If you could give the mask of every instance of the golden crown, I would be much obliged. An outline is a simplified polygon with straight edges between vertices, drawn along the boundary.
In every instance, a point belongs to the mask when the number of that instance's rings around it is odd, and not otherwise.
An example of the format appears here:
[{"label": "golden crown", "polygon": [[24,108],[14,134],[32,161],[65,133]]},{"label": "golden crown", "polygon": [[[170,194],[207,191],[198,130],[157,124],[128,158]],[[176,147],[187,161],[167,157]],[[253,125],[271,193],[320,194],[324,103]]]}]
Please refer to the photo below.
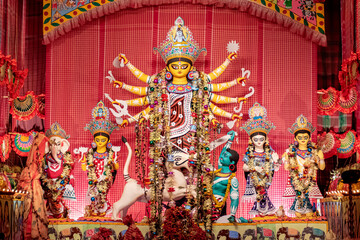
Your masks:
[{"label": "golden crown", "polygon": [[259,132],[263,132],[267,135],[270,131],[272,129],[276,127],[270,121],[266,120],[267,114],[266,108],[260,105],[260,104],[256,102],[249,110],[249,116],[250,118],[241,128],[247,132],[250,137],[253,133]]},{"label": "golden crown", "polygon": [[294,134],[298,131],[303,130],[309,131],[310,133],[310,134],[314,132],[315,130],[315,129],[311,123],[311,122],[308,121],[306,117],[301,114],[302,115],[298,116],[295,122],[292,126],[292,127],[288,129],[290,133]]},{"label": "golden crown", "polygon": [[154,48],[154,51],[158,51],[161,56],[166,64],[169,59],[178,58],[186,58],[190,60],[194,63],[202,51],[207,52],[205,48],[200,49],[197,44],[193,38],[191,31],[184,25],[184,21],[180,16],[175,20],[175,24],[169,31],[166,39],[163,43],[159,48]]},{"label": "golden crown", "polygon": [[64,139],[68,139],[70,136],[66,134],[65,130],[61,127],[59,123],[56,122],[55,121],[45,133],[46,137],[50,138],[56,136]]},{"label": "golden crown", "polygon": [[118,126],[110,121],[109,118],[109,109],[105,106],[103,101],[99,101],[101,102],[98,102],[97,106],[93,108],[92,114],[93,120],[91,120],[89,124],[86,125],[85,130],[89,130],[93,135],[99,132],[107,133],[110,136],[113,131],[114,130],[118,128]]}]

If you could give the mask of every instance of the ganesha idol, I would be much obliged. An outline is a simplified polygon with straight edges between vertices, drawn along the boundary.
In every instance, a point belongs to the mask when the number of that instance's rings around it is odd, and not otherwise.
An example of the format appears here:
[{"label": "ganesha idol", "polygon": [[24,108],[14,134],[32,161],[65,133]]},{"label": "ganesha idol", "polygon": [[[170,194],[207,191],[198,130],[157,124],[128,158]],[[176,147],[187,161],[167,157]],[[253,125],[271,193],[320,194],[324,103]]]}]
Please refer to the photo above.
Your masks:
[{"label": "ganesha idol", "polygon": [[68,218],[69,210],[64,201],[64,199],[71,200],[75,200],[75,193],[73,185],[74,183],[73,177],[71,174],[74,166],[74,162],[71,155],[68,151],[70,144],[67,140],[69,137],[59,124],[56,121],[46,132],[45,134],[49,140],[49,142],[46,147],[46,155],[44,156],[43,167],[43,172],[41,178],[42,185],[44,190],[44,197],[46,200],[46,207],[48,216],[54,218]]}]

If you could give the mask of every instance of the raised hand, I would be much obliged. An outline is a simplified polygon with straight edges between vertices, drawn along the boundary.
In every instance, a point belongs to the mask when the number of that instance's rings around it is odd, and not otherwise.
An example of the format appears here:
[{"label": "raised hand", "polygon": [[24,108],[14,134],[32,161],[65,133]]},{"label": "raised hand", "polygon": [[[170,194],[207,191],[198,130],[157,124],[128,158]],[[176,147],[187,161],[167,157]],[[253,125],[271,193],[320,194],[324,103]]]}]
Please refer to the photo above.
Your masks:
[{"label": "raised hand", "polygon": [[238,104],[239,103],[243,101],[245,104],[247,100],[247,98],[240,97],[238,98],[237,99]]},{"label": "raised hand", "polygon": [[220,124],[218,120],[214,118],[214,119],[211,120],[211,121],[213,128],[217,128],[218,124]]},{"label": "raised hand", "polygon": [[243,118],[235,114],[233,114],[231,118],[232,120],[236,120],[235,119],[239,121]]},{"label": "raised hand", "polygon": [[237,54],[234,52],[232,53],[231,53],[227,56],[227,60],[228,59],[231,61],[235,60],[237,58]]},{"label": "raised hand", "polygon": [[120,125],[121,128],[124,128],[129,125],[129,121],[126,119],[124,119],[122,123]]},{"label": "raised hand", "polygon": [[123,84],[123,82],[114,80],[113,82],[113,86],[117,88],[122,88]]},{"label": "raised hand", "polygon": [[245,77],[240,77],[236,79],[238,84],[241,84],[246,83],[247,78]]},{"label": "raised hand", "polygon": [[123,64],[125,64],[125,65],[129,62],[127,58],[126,59],[125,54],[120,53],[118,56],[119,61],[121,62],[123,59]]}]

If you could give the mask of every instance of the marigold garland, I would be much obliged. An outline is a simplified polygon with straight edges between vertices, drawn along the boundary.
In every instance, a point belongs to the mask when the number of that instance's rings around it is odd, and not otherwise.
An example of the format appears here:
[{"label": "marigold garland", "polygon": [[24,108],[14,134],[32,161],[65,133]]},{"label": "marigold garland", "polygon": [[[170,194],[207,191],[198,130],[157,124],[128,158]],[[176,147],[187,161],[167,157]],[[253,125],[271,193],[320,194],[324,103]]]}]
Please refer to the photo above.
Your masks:
[{"label": "marigold garland", "polygon": [[[236,174],[235,173],[231,173],[229,177],[225,194],[224,199],[223,197],[222,201],[218,201],[212,192],[212,200],[214,201],[215,205],[215,207],[221,210],[224,205],[225,204],[227,199],[230,192],[231,182],[232,178],[236,176]],[[218,173],[220,173],[221,169],[217,169],[219,170],[214,171],[214,176],[218,176]]]},{"label": "marigold garland", "polygon": [[[298,148],[294,144],[290,144],[288,153],[288,158],[290,170],[290,176],[292,180],[292,185],[293,185],[297,195],[299,197],[310,189],[310,187],[314,186],[316,182],[316,173],[318,168],[317,161],[314,156],[314,154],[309,158],[304,159],[304,165],[303,163],[304,169],[303,176],[301,179],[299,176],[299,168],[297,158],[297,152]],[[317,151],[315,144],[311,143],[307,151],[306,155],[310,155],[313,151]],[[315,156],[317,156],[316,152]]]},{"label": "marigold garland", "polygon": [[[47,176],[46,171],[42,171],[41,179],[42,183],[45,187],[51,194],[52,199],[55,201],[60,197],[60,199],[65,190],[65,186],[70,183],[70,175],[73,168],[74,162],[72,158],[72,156],[70,152],[66,152],[62,157],[63,161],[63,170],[61,174],[55,181]],[[43,169],[45,169],[46,165],[46,161],[47,157],[52,157],[50,152],[44,157],[43,165]]]},{"label": "marigold garland", "polygon": [[[91,211],[92,212],[96,209],[102,209],[106,201],[107,194],[112,184],[113,180],[112,173],[114,169],[114,154],[111,148],[108,152],[108,156],[102,161],[105,161],[103,175],[105,176],[101,180],[97,178],[96,173],[96,166],[94,163],[94,150],[90,149],[88,153],[86,158],[87,166],[87,174],[88,178],[89,192],[88,192],[91,202],[89,206],[90,207],[85,214],[85,216],[92,216]],[[96,197],[99,197],[99,201],[96,201]]]}]

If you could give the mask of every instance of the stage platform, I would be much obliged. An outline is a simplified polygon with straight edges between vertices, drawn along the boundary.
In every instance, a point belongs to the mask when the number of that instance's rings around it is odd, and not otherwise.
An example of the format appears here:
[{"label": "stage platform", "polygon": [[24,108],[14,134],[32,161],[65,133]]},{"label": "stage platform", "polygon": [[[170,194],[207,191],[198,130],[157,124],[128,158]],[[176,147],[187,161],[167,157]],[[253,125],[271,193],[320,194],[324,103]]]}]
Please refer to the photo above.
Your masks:
[{"label": "stage platform", "polygon": [[[263,222],[259,221],[252,223],[224,224],[213,224],[213,239],[240,240],[244,240],[267,239],[271,240],[280,239],[313,239],[310,237],[317,237],[317,239],[325,239],[325,235],[328,229],[328,225],[327,221],[292,220],[288,221],[275,221]],[[89,240],[93,234],[99,231],[99,228],[109,228],[113,233],[113,240],[121,239],[128,227],[120,222],[105,221],[84,221],[62,222],[57,222],[51,221],[49,225],[49,239],[80,239]],[[145,237],[149,229],[149,224],[138,223],[136,224]]]}]

